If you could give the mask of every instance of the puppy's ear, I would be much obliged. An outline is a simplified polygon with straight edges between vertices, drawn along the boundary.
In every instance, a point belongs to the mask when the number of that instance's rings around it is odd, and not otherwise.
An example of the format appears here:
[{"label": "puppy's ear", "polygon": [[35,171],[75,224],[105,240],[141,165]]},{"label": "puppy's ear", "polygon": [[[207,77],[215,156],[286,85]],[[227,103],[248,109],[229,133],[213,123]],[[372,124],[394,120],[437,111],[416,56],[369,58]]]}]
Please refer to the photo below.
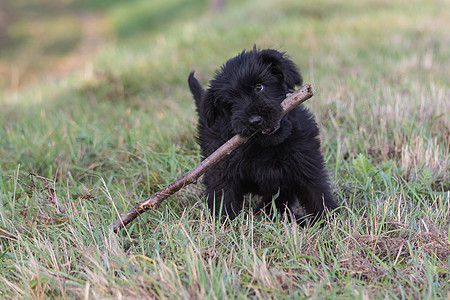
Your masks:
[{"label": "puppy's ear", "polygon": [[223,115],[223,111],[220,106],[218,102],[217,98],[214,93],[211,89],[208,89],[205,94],[204,100],[203,100],[199,109],[200,111],[201,109],[201,115],[207,123],[208,127],[212,127],[217,119],[221,117]]},{"label": "puppy's ear", "polygon": [[212,127],[215,123],[216,119],[224,115],[224,112],[217,97],[216,98],[215,93],[212,89],[205,90],[194,76],[194,72],[191,72],[189,76],[188,81],[189,87],[195,101],[197,113],[198,113],[199,117],[205,121],[208,127]]},{"label": "puppy's ear", "polygon": [[292,60],[288,58],[288,56],[276,50],[271,49],[267,49],[260,52],[261,58],[264,63],[271,64],[271,69],[274,74],[278,74],[282,75],[285,81],[287,86],[290,90],[294,89],[296,85],[301,85],[303,82],[302,76],[300,74],[296,66]]}]

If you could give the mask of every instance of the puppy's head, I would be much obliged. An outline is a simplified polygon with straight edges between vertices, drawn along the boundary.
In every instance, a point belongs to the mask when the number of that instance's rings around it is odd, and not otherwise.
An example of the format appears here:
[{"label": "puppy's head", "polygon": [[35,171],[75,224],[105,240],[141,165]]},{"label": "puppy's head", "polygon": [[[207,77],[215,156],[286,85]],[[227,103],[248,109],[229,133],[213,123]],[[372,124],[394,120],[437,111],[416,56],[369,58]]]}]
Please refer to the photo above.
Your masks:
[{"label": "puppy's head", "polygon": [[290,135],[292,125],[286,116],[279,122],[281,111],[281,103],[285,98],[287,93],[292,92],[295,86],[302,84],[302,78],[295,65],[284,53],[271,49],[259,50],[255,48],[249,51],[244,51],[224,64],[210,83],[210,87],[203,93],[201,101],[197,101],[198,110],[208,126],[214,128],[216,123],[224,124],[224,119],[232,134],[239,134],[243,136],[249,136],[256,132],[255,138],[260,145],[274,145],[280,143]]}]

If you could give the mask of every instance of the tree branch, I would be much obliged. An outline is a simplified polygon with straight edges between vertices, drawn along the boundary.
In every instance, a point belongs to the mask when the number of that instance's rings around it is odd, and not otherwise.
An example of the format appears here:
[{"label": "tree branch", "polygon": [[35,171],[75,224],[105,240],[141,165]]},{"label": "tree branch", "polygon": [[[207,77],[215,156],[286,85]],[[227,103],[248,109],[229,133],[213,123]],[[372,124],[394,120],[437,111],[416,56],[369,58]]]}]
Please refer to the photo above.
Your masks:
[{"label": "tree branch", "polygon": [[[133,220],[140,214],[152,208],[157,208],[160,203],[167,198],[189,184],[196,183],[199,177],[205,173],[208,169],[224,157],[229,154],[238,147],[248,141],[251,137],[243,137],[239,135],[235,135],[209,156],[202,161],[195,167],[191,170],[159,191],[144,200],[140,201],[131,209],[127,212],[122,214],[117,220],[110,225],[115,233],[120,227],[125,226]],[[286,99],[281,104],[282,108],[282,112],[280,119],[290,111],[300,104],[307,100],[313,96],[312,86],[306,83],[303,87],[291,94],[287,95]]]}]

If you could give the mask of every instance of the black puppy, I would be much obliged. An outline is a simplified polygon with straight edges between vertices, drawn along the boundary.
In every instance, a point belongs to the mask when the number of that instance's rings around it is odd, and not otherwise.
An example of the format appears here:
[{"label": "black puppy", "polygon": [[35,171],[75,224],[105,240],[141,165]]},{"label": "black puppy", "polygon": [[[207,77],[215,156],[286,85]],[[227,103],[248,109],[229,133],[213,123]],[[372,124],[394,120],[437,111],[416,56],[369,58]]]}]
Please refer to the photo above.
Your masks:
[{"label": "black puppy", "polygon": [[[210,210],[217,215],[227,216],[232,220],[241,211],[244,201],[244,195],[250,193],[262,196],[262,203],[266,206],[266,211],[270,212],[273,197],[278,212],[285,212],[286,206],[290,208],[298,202],[311,217],[320,216],[326,207],[332,211],[338,206],[333,199],[330,188],[318,137],[319,131],[312,114],[301,105],[290,112],[279,121],[281,110],[281,103],[289,92],[293,92],[295,85],[302,85],[302,78],[294,63],[283,53],[272,49],[258,50],[256,47],[249,51],[244,51],[225,63],[210,82],[209,88],[205,91],[194,76],[194,71],[190,75],[188,81],[195,102],[198,115],[198,140],[204,158],[208,156],[234,135],[250,136],[256,132],[249,142],[241,146],[206,172],[203,179],[206,188],[205,192]],[[298,221],[302,216],[294,215]]]}]

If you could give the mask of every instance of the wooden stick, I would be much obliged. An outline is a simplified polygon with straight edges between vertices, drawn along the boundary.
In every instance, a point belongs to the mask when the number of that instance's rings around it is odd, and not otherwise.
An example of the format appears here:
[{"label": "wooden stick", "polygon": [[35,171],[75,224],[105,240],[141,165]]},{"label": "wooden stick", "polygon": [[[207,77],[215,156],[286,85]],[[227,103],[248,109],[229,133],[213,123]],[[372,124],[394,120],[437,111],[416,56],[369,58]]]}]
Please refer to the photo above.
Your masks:
[{"label": "wooden stick", "polygon": [[[229,154],[238,147],[248,141],[251,137],[243,137],[239,135],[235,135],[209,156],[202,161],[195,167],[191,170],[159,191],[144,200],[140,201],[131,209],[127,212],[122,214],[117,220],[110,225],[115,233],[120,227],[125,226],[133,220],[140,214],[150,209],[155,208],[164,200],[184,187],[190,184],[196,183],[199,177],[205,173],[208,169],[224,157]],[[281,118],[297,106],[313,96],[312,86],[307,84],[293,93],[288,95],[286,99],[281,103],[282,109]]]}]

